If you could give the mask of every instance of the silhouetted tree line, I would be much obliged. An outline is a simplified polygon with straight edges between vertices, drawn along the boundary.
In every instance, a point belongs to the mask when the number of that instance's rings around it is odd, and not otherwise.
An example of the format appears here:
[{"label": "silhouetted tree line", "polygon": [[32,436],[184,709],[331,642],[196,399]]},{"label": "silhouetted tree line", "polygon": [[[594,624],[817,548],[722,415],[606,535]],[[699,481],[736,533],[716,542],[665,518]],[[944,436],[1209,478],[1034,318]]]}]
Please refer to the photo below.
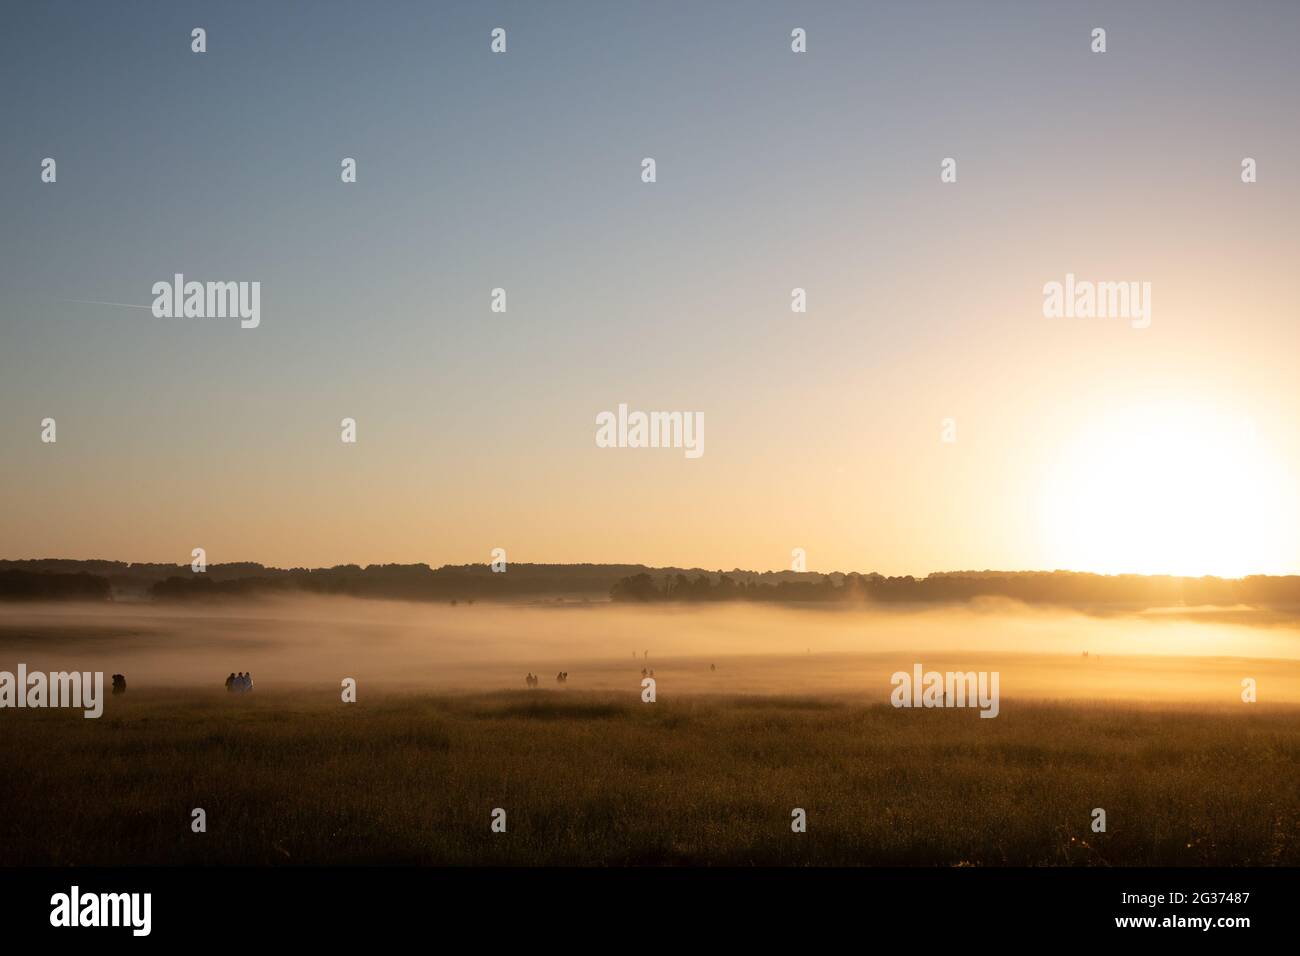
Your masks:
[{"label": "silhouetted tree line", "polygon": [[324,569],[263,569],[263,573],[244,577],[224,578],[188,572],[153,583],[148,592],[154,599],[167,600],[296,592],[388,599],[461,601],[561,594],[603,595],[619,575],[640,566],[556,565],[510,565],[505,573],[493,573],[488,565],[446,566],[435,570],[426,565],[345,565]]},{"label": "silhouetted tree line", "polygon": [[510,564],[506,573],[493,573],[487,564],[431,568],[426,564],[277,569],[253,563],[211,564],[204,573],[194,574],[188,565],[38,559],[0,562],[0,600],[108,600],[114,596],[165,601],[226,598],[303,592],[371,598],[444,601],[495,600],[565,595],[598,597],[605,594],[619,602],[730,601],[905,603],[955,602],[984,597],[1003,597],[1028,603],[1085,606],[1126,605],[1141,607],[1192,605],[1300,605],[1300,576],[1255,576],[1239,579],[1127,575],[1108,576],[1073,572],[942,572],[920,578],[851,573],[720,571],[623,565],[568,565]]},{"label": "silhouetted tree line", "polygon": [[1029,603],[1094,605],[1176,606],[1257,604],[1284,605],[1300,604],[1300,576],[1254,576],[1238,579],[1129,575],[1110,576],[1059,571],[995,573],[985,572],[935,574],[920,579],[910,576],[888,577],[877,574],[798,575],[798,580],[765,581],[760,578],[736,579],[726,573],[688,575],[680,573],[655,576],[645,571],[619,580],[610,590],[611,600],[627,602],[699,602],[741,600],[787,602],[925,603],[965,601],[982,597],[1001,597]]},{"label": "silhouetted tree line", "polygon": [[358,566],[353,564],[317,569],[300,568],[280,569],[253,563],[209,564],[203,573],[194,573],[189,565],[58,559],[17,560],[0,560],[0,571],[14,570],[44,575],[91,573],[107,580],[114,595],[133,599],[183,600],[300,592],[409,600],[500,600],[547,595],[568,595],[599,598],[607,594],[611,585],[621,577],[647,569],[641,564],[598,565],[510,564],[504,573],[493,573],[488,565],[446,566],[432,570],[427,564]]},{"label": "silhouetted tree line", "polygon": [[68,574],[34,572],[9,569],[0,571],[0,600],[72,600],[105,601],[111,599],[111,586],[106,578],[81,572]]}]

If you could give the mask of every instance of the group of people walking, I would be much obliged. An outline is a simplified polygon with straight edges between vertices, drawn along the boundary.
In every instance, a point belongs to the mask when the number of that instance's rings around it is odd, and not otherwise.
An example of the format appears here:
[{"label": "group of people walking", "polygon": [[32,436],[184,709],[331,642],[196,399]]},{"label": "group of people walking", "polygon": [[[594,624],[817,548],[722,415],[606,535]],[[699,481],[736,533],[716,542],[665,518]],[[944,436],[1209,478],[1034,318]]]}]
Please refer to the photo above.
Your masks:
[{"label": "group of people walking", "polygon": [[226,680],[225,685],[228,692],[237,693],[245,693],[251,691],[253,687],[251,676],[251,672],[247,673],[241,672],[237,674],[232,672]]}]

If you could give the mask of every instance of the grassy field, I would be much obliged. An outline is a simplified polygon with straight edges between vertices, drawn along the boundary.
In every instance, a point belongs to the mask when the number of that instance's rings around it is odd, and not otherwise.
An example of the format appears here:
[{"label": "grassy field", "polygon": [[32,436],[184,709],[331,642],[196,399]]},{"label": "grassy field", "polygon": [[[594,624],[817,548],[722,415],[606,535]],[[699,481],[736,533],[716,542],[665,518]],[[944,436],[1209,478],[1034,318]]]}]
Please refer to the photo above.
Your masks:
[{"label": "grassy field", "polygon": [[[631,693],[548,689],[475,694],[369,694],[360,704],[342,705],[336,693],[302,689],[232,698],[223,691],[132,691],[94,721],[72,711],[6,711],[0,718],[0,864],[391,864],[1172,865],[1300,865],[1300,711],[1293,707],[1157,708],[1131,704],[1002,703],[1002,716],[987,721],[971,710],[898,710],[831,697],[685,696],[642,705]],[[191,808],[207,810],[207,833],[191,833]],[[791,833],[791,809],[807,810],[808,832]],[[1092,808],[1106,809],[1108,833],[1091,833]],[[490,832],[495,807],[507,810],[507,833]]]}]

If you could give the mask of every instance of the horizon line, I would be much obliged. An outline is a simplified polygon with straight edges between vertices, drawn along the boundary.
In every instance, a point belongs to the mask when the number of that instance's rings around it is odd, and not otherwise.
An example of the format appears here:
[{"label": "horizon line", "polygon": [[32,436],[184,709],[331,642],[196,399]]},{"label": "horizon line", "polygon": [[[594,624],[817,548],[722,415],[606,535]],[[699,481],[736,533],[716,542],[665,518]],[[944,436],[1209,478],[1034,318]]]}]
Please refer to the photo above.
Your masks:
[{"label": "horizon line", "polygon": [[[1179,574],[1159,572],[1103,572],[1065,568],[1045,569],[965,569],[932,570],[923,574],[886,574],[879,571],[794,569],[790,568],[758,570],[749,568],[713,569],[699,565],[658,565],[632,561],[585,561],[567,562],[509,561],[510,566],[571,568],[588,567],[637,567],[652,571],[698,572],[708,574],[733,574],[774,575],[785,574],[830,576],[834,575],[923,580],[934,576],[1064,574],[1112,578],[1166,578],[1170,579],[1239,581],[1251,578],[1283,578],[1300,576],[1300,570],[1277,573],[1256,572],[1233,576],[1209,574]],[[352,567],[364,571],[373,568],[426,568],[432,571],[460,568],[490,568],[492,562],[445,563],[435,566],[427,562],[347,562],[339,564],[314,566],[302,565],[285,566],[264,564],[253,559],[205,563],[207,569],[251,565],[270,571],[326,571]],[[187,568],[188,562],[137,561],[109,558],[40,557],[36,558],[0,558],[0,565],[49,562],[122,564],[128,567],[146,566]]]}]

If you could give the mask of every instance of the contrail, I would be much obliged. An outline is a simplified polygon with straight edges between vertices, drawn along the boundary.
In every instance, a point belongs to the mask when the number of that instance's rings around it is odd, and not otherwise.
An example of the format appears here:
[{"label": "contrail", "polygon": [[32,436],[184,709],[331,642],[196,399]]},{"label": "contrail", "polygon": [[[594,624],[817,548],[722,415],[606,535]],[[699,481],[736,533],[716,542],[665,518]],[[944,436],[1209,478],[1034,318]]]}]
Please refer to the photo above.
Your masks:
[{"label": "contrail", "polygon": [[60,301],[84,304],[92,304],[131,308],[142,309],[152,311],[152,306],[143,305],[128,303],[113,302],[98,300],[63,299],[58,301]]}]

